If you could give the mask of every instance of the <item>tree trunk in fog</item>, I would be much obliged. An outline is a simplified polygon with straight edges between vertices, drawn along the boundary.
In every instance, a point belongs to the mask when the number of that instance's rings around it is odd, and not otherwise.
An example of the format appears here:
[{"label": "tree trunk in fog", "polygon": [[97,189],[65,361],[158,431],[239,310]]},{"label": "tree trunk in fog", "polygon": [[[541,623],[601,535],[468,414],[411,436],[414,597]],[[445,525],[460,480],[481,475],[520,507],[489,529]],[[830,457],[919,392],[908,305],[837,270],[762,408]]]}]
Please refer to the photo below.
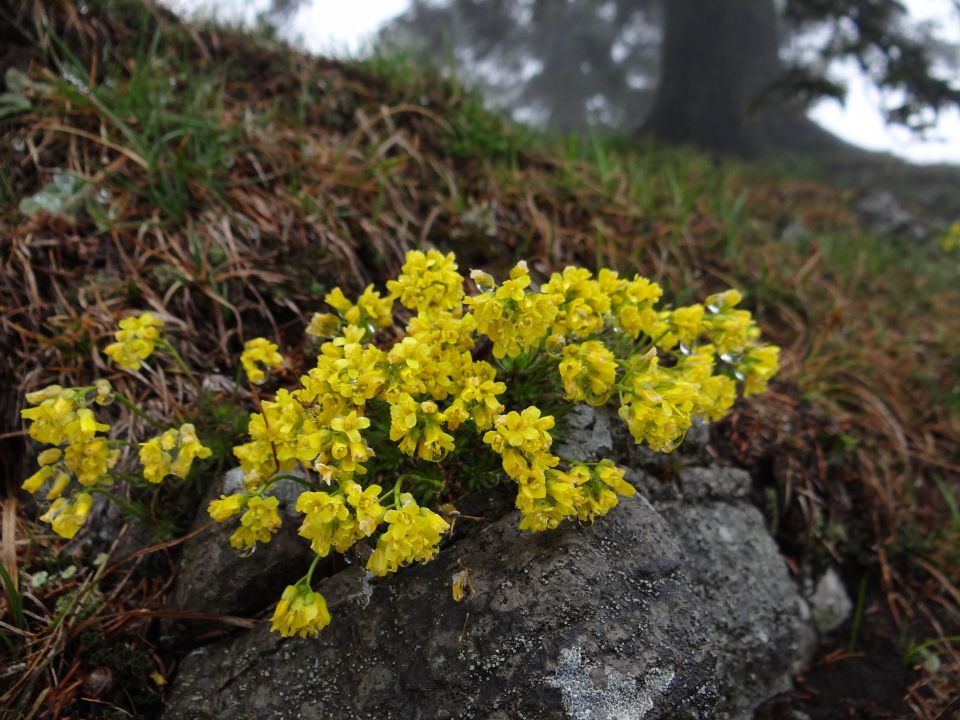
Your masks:
[{"label": "tree trunk in fog", "polygon": [[777,15],[773,0],[664,0],[665,27],[661,63],[661,75],[652,112],[643,130],[670,142],[689,143],[720,152],[743,152],[747,145],[744,123],[752,102],[777,78],[782,69],[778,53]]}]

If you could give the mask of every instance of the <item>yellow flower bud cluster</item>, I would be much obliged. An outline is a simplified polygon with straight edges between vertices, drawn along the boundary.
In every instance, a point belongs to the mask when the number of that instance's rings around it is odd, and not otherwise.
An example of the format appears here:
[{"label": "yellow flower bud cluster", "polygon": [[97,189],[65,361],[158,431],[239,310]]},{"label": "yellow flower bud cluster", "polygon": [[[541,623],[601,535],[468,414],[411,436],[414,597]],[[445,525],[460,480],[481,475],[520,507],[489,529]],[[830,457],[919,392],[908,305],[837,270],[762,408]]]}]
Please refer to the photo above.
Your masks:
[{"label": "yellow flower bud cluster", "polygon": [[285,588],[272,620],[271,629],[286,637],[298,636],[303,637],[316,637],[321,629],[327,626],[331,619],[326,602],[322,595],[311,590],[308,584],[302,582]]},{"label": "yellow flower bud cluster", "polygon": [[169,429],[160,435],[142,443],[139,455],[145,479],[154,484],[161,483],[166,476],[174,475],[181,478],[187,478],[194,459],[211,457],[212,451],[200,443],[194,425],[185,422],[179,429]]},{"label": "yellow flower bud cluster", "polygon": [[123,318],[119,324],[119,328],[115,333],[116,342],[109,344],[103,351],[120,366],[126,369],[133,370],[139,369],[143,361],[147,359],[153,352],[157,341],[164,326],[163,321],[157,318],[151,313],[147,312],[138,316]]},{"label": "yellow flower bud cluster", "polygon": [[[479,291],[467,297],[454,256],[433,250],[409,252],[398,277],[388,282],[386,297],[369,285],[354,302],[337,287],[325,299],[334,312],[314,314],[307,332],[323,339],[315,365],[301,376],[297,387],[260,400],[248,424],[249,440],[233,449],[245,474],[244,491],[210,503],[209,514],[220,523],[240,516],[231,541],[238,548],[269,540],[282,523],[272,485],[288,475],[305,486],[295,505],[302,518],[299,530],[318,557],[346,551],[369,538],[375,545],[365,567],[379,576],[434,557],[448,522],[401,489],[405,477],[420,477],[413,471],[402,475],[391,490],[367,480],[369,463],[389,440],[410,464],[439,462],[459,449],[462,433],[475,433],[499,456],[504,472],[517,483],[521,527],[535,532],[553,528],[566,519],[595,520],[635,491],[612,460],[589,463],[563,459],[551,452],[554,419],[536,406],[508,411],[503,401],[511,391],[504,379],[521,379],[525,367],[547,367],[548,380],[571,401],[601,406],[615,400],[635,440],[667,452],[678,446],[696,416],[715,421],[727,413],[740,390],[745,394],[761,391],[776,370],[778,349],[762,344],[750,313],[738,308],[741,298],[734,290],[708,297],[703,304],[660,310],[661,288],[646,278],[624,279],[606,268],[598,273],[571,267],[552,275],[538,288],[525,262],[518,263],[501,285],[483,271],[470,274]],[[311,590],[309,573],[299,584],[286,588],[272,626],[284,635],[313,634],[330,620],[321,597]],[[263,380],[255,372],[283,361],[274,344],[253,340],[241,360],[252,382]],[[394,304],[406,322],[394,327]]]}]

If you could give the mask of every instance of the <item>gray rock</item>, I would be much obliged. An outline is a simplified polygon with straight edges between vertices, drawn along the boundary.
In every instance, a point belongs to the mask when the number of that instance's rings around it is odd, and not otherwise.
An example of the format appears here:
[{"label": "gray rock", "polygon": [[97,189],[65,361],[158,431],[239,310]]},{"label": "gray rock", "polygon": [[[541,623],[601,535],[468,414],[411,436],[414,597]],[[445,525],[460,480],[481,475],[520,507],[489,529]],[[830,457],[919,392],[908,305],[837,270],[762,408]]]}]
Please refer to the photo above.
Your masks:
[{"label": "gray rock", "polygon": [[734,500],[747,498],[750,492],[752,481],[749,473],[737,468],[716,465],[705,467],[682,467],[675,475],[664,478],[641,473],[635,473],[628,476],[629,480],[639,487],[656,503],[695,503],[711,500]]},{"label": "gray rock", "polygon": [[[801,602],[757,510],[740,501],[668,506],[661,513],[639,494],[590,527],[570,526],[534,535],[519,531],[513,511],[446,547],[434,561],[370,583],[361,568],[350,568],[320,582],[319,589],[327,598],[334,621],[317,639],[283,639],[270,634],[266,623],[233,639],[197,650],[183,659],[163,717],[167,720],[230,718],[667,718],[746,717],[755,705],[789,683],[788,670],[807,659],[809,626],[800,616]],[[467,567],[475,590],[459,604],[451,598],[451,575]],[[280,583],[270,590],[275,598],[283,588]]]},{"label": "gray rock", "polygon": [[[221,524],[215,524],[186,543],[180,560],[171,603],[176,609],[231,615],[243,615],[261,610],[270,603],[278,586],[282,587],[302,576],[313,558],[308,541],[296,534],[300,524],[294,507],[302,487],[290,480],[278,481],[270,493],[280,499],[279,509],[284,521],[283,526],[269,543],[257,546],[252,556],[233,549],[228,540],[236,525],[237,519]],[[238,467],[225,474],[222,480],[216,483],[202,503],[193,524],[195,530],[211,522],[206,509],[211,500],[234,493],[241,489],[243,476]]]},{"label": "gray rock", "polygon": [[809,598],[813,619],[819,632],[823,635],[830,633],[840,627],[850,615],[853,609],[853,604],[840,577],[834,568],[829,568],[818,582],[813,593]]},{"label": "gray rock", "polygon": [[[720,652],[717,667],[720,686],[730,693],[732,706],[751,711],[764,700],[791,688],[790,673],[798,672],[814,655],[818,637],[810,622],[810,610],[787,573],[773,538],[767,533],[762,516],[754,506],[744,502],[708,502],[694,505],[680,504],[662,508],[662,513],[679,539],[685,558],[684,570],[692,585]],[[721,468],[714,474],[720,477],[733,475],[728,468]]]},{"label": "gray rock", "polygon": [[723,466],[685,468],[678,473],[678,484],[682,499],[689,501],[695,501],[715,499],[739,499],[746,498],[749,494],[752,482],[749,473],[741,469]]},{"label": "gray rock", "polygon": [[578,404],[563,418],[567,428],[564,436],[567,440],[557,445],[554,451],[561,455],[584,461],[593,461],[609,457],[613,451],[614,444],[611,432],[611,419],[606,413],[598,412],[588,405]]}]

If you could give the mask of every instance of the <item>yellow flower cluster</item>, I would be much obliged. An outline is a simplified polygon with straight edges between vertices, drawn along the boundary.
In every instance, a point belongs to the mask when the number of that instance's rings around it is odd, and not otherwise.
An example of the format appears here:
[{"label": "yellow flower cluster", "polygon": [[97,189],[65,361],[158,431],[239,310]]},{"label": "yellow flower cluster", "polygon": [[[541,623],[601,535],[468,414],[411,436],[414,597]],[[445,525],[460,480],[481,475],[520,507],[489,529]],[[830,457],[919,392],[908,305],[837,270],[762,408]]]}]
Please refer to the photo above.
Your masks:
[{"label": "yellow flower cluster", "polygon": [[[501,285],[481,270],[470,273],[478,292],[468,297],[453,254],[410,251],[398,277],[388,282],[385,297],[369,285],[354,302],[337,287],[325,299],[334,312],[314,314],[307,332],[323,339],[315,365],[300,378],[298,386],[261,401],[248,426],[249,440],[233,449],[245,474],[244,491],[210,503],[209,514],[219,522],[241,518],[231,541],[238,548],[269,540],[282,522],[270,487],[291,472],[305,487],[295,505],[303,517],[299,531],[320,558],[371,538],[376,545],[365,567],[379,576],[434,557],[448,522],[400,489],[405,473],[391,491],[366,480],[368,465],[388,438],[413,463],[440,461],[458,450],[458,433],[476,433],[499,456],[505,473],[516,482],[521,527],[535,532],[553,528],[566,519],[595,520],[635,491],[610,459],[591,464],[563,459],[551,453],[553,418],[534,406],[508,411],[503,400],[510,390],[502,378],[530,367],[547,368],[568,400],[601,407],[614,399],[635,440],[667,452],[678,446],[696,416],[715,421],[727,413],[738,395],[761,391],[777,369],[778,348],[762,344],[750,313],[737,307],[742,299],[734,290],[709,296],[703,304],[660,310],[661,287],[645,278],[626,279],[609,270],[563,269],[538,288],[525,262],[518,263]],[[274,629],[285,635],[313,634],[330,620],[321,597],[310,589],[309,576],[286,590],[274,617]],[[262,381],[262,369],[283,361],[272,342],[251,341],[241,360],[252,382]],[[405,325],[393,330],[394,302],[400,302]]]},{"label": "yellow flower cluster", "polygon": [[83,489],[102,484],[119,459],[120,453],[107,438],[96,434],[109,430],[109,426],[96,420],[92,410],[86,407],[91,395],[98,395],[106,389],[102,383],[98,387],[64,388],[54,385],[26,396],[27,402],[35,406],[21,410],[21,416],[30,422],[28,433],[34,440],[52,446],[38,453],[39,469],[22,483],[22,488],[31,493],[38,493],[46,486],[45,498],[53,502],[50,508],[40,519],[51,524],[54,531],[66,538],[72,538],[87,519],[92,505],[92,497],[87,491],[79,491],[70,496],[66,494],[74,478]]},{"label": "yellow flower cluster", "polygon": [[556,298],[546,294],[527,292],[531,280],[526,263],[521,261],[510,273],[510,278],[499,287],[466,299],[466,303],[472,308],[478,330],[493,342],[493,354],[495,358],[513,357],[536,346],[546,335],[558,313]]},{"label": "yellow flower cluster", "polygon": [[385,511],[383,518],[388,527],[379,538],[377,545],[366,566],[369,571],[379,576],[383,576],[413,562],[427,562],[436,555],[440,536],[449,529],[449,523],[432,511],[418,505],[410,493],[402,493],[399,499],[400,508]]},{"label": "yellow flower cluster", "polygon": [[230,543],[236,549],[251,548],[258,542],[268,542],[281,525],[281,520],[278,510],[279,500],[275,497],[254,496],[245,501],[245,512],[241,515],[239,526],[230,537]]},{"label": "yellow flower cluster", "polygon": [[145,479],[152,483],[160,483],[169,475],[186,478],[195,459],[210,457],[212,451],[200,443],[194,425],[185,422],[179,429],[168,429],[159,436],[142,443],[139,455]]},{"label": "yellow flower cluster", "polygon": [[453,253],[445,255],[434,250],[425,253],[421,251],[412,251],[407,254],[406,261],[398,278],[387,282],[387,288],[393,297],[397,298],[405,307],[425,314],[435,310],[452,310],[459,306],[464,295],[463,286],[463,279],[458,270]]},{"label": "yellow flower cluster", "polygon": [[[28,433],[32,439],[50,446],[38,453],[39,469],[22,483],[22,489],[37,494],[46,488],[45,498],[53,503],[39,519],[50,524],[56,533],[68,539],[74,537],[89,515],[92,505],[92,492],[104,493],[113,482],[112,470],[120,460],[122,442],[97,433],[108,433],[110,426],[97,420],[90,405],[110,406],[117,395],[107,379],[98,379],[93,386],[67,388],[52,385],[26,396],[29,407],[21,411],[22,418],[28,422]],[[178,429],[171,429],[141,445],[139,454],[145,479],[158,484],[168,475],[186,477],[195,458],[208,458],[212,452],[200,443],[193,425],[186,422]],[[160,338],[163,323],[149,313],[122,319],[114,341],[104,351],[121,366],[134,370],[151,354]],[[131,405],[131,401],[120,395],[125,404]],[[70,488],[74,480],[79,487]]]},{"label": "yellow flower cluster", "polygon": [[262,384],[266,379],[266,369],[278,368],[283,362],[283,357],[278,351],[277,345],[263,338],[255,338],[245,343],[241,358],[241,364],[249,381],[256,385]]},{"label": "yellow flower cluster", "polygon": [[126,369],[133,370],[139,369],[143,361],[152,354],[163,327],[163,322],[147,311],[139,316],[125,318],[120,321],[119,328],[115,333],[116,342],[109,344],[103,351],[120,366]]},{"label": "yellow flower cluster", "polygon": [[96,421],[93,411],[85,406],[85,400],[90,388],[63,388],[58,385],[50,385],[46,389],[26,394],[26,402],[35,406],[21,411],[22,418],[31,421],[28,431],[30,437],[39,442],[54,445],[59,445],[65,442],[75,443],[86,442],[92,439],[96,433],[108,430],[109,426]]},{"label": "yellow flower cluster", "polygon": [[504,471],[518,483],[519,489],[516,504],[521,513],[520,529],[539,531],[555,528],[565,519],[576,517],[584,521],[590,521],[605,514],[618,503],[617,493],[624,495],[633,495],[635,491],[623,478],[623,471],[606,459],[592,469],[584,463],[573,463],[566,471],[559,468],[560,458],[549,453],[552,438],[548,431],[555,425],[552,416],[541,416],[539,408],[529,407],[520,413],[512,412],[498,417],[492,430],[484,435],[483,440],[501,457]]},{"label": "yellow flower cluster", "polygon": [[442,460],[454,446],[453,436],[443,431],[443,426],[446,421],[446,415],[438,410],[436,402],[428,400],[418,403],[407,393],[402,393],[391,407],[391,417],[390,440],[399,442],[399,449],[408,456],[417,455],[424,460],[436,462]]},{"label": "yellow flower cluster", "polygon": [[563,359],[559,364],[559,372],[562,380],[566,398],[574,402],[585,402],[593,406],[603,406],[610,398],[615,380],[617,366],[614,354],[600,341],[595,340],[566,346],[563,351]]}]

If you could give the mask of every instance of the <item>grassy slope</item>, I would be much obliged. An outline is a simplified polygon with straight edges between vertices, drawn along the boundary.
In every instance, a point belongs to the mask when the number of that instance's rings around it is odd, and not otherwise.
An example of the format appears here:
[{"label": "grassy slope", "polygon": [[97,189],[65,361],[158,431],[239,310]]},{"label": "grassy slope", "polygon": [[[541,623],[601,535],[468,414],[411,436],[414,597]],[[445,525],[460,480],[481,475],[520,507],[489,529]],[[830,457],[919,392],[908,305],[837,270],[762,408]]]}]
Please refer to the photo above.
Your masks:
[{"label": "grassy slope", "polygon": [[[767,168],[715,162],[697,154],[609,139],[570,140],[537,135],[503,122],[470,93],[396,57],[346,64],[302,56],[230,31],[187,28],[126,3],[97,2],[86,16],[62,0],[19,20],[39,41],[16,40],[3,62],[26,73],[26,110],[0,119],[0,174],[0,305],[3,311],[3,383],[23,390],[55,381],[80,382],[107,371],[94,352],[126,309],[153,307],[183,321],[176,331],[193,367],[230,374],[243,338],[262,333],[279,339],[297,356],[304,314],[319,309],[325,289],[340,282],[356,290],[396,269],[406,248],[430,244],[459,253],[462,266],[499,270],[524,257],[539,273],[573,262],[645,274],[661,283],[673,301],[688,302],[731,284],[743,289],[768,334],[784,347],[784,368],[772,392],[743,405],[716,431],[716,451],[753,469],[782,545],[800,569],[839,559],[852,585],[865,587],[862,638],[872,623],[891,641],[877,645],[912,662],[927,658],[909,648],[957,631],[960,434],[960,370],[953,341],[960,327],[956,260],[899,239],[865,233],[841,194],[817,183],[786,178]],[[910,704],[921,718],[945,706],[960,663],[950,643],[930,645],[942,662],[937,673],[912,672]],[[19,203],[41,191],[57,172],[75,178],[63,213],[24,215]],[[6,438],[0,457],[12,485],[23,472],[20,439]],[[16,432],[15,407],[0,405],[5,433]]]}]

